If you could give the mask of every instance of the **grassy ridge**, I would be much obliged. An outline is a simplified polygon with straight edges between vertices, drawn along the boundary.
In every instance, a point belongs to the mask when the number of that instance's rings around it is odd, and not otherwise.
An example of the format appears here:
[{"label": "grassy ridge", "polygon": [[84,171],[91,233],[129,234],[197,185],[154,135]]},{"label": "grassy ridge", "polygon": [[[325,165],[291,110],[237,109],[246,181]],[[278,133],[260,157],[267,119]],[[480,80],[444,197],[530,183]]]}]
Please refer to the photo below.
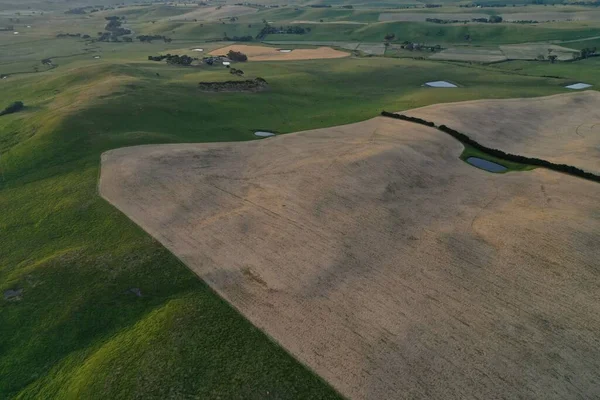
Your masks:
[{"label": "grassy ridge", "polygon": [[[562,92],[554,80],[493,72],[425,61],[382,59],[353,59],[276,63],[249,63],[243,66],[247,77],[262,76],[271,84],[270,92],[251,94],[209,94],[196,91],[197,81],[231,78],[225,69],[179,68],[151,62],[132,62],[124,52],[120,63],[115,55],[97,65],[88,60],[74,60],[48,73],[14,78],[2,82],[3,97],[25,101],[28,110],[0,118],[0,161],[4,176],[0,188],[0,232],[0,291],[23,288],[23,300],[10,302],[0,299],[0,398],[162,398],[171,397],[228,398],[281,398],[334,399],[338,395],[235,312],[161,246],[97,196],[96,187],[100,154],[108,149],[146,143],[252,140],[255,127],[287,132],[353,122],[372,117],[382,109],[400,110],[439,102],[494,97],[536,96]],[[458,82],[465,87],[452,90],[437,90],[420,87],[424,81],[441,79]],[[131,290],[139,287],[143,296],[138,298]]]},{"label": "grassy ridge", "polygon": [[[326,40],[382,42],[386,34],[394,33],[397,40],[402,41],[406,40],[415,42],[432,43],[442,43],[503,44],[555,40],[568,40],[600,35],[600,27],[565,27],[559,24],[555,26],[549,24],[538,26],[531,26],[512,24],[445,25],[417,22],[395,22],[364,25],[312,24],[310,33],[303,35],[269,35],[267,40]],[[470,35],[470,41],[465,40],[466,35]]]}]

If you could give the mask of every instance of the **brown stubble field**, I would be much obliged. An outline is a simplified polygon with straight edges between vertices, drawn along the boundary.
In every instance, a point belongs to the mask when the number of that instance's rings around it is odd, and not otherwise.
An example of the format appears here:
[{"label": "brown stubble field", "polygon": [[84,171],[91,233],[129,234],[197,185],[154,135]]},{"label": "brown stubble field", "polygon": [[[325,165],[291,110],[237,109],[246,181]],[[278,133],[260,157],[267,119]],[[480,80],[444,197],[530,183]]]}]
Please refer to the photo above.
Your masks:
[{"label": "brown stubble field", "polygon": [[444,124],[467,135],[485,146],[500,149],[506,152],[544,159],[556,163],[562,163],[575,166],[596,174],[600,173],[600,92],[589,90],[585,91],[537,98],[521,99],[485,100],[438,104],[408,111],[406,115],[419,117],[440,125]]},{"label": "brown stubble field", "polygon": [[164,245],[244,315],[350,399],[412,398],[425,399],[507,398],[572,399],[600,397],[600,347],[596,338],[600,328],[600,216],[598,204],[600,184],[545,170],[495,175],[472,167],[458,159],[463,146],[445,134],[423,126],[380,117],[356,124],[315,130],[244,143],[156,145],[118,149],[103,154],[99,193]]},{"label": "brown stubble field", "polygon": [[210,54],[215,56],[222,55],[226,55],[230,51],[242,52],[247,55],[249,61],[285,61],[300,60],[323,59],[339,58],[348,57],[349,53],[337,50],[330,47],[322,47],[306,49],[294,49],[290,52],[280,52],[278,48],[263,46],[240,45],[236,44],[214,50]]}]

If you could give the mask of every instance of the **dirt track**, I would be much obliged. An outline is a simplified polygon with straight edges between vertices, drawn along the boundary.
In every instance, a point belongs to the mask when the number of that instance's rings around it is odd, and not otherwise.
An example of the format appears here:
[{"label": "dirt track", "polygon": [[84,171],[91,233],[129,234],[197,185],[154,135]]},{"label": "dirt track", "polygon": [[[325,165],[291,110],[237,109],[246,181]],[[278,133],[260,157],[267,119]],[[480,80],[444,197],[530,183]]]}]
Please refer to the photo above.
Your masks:
[{"label": "dirt track", "polygon": [[600,270],[600,241],[599,184],[546,170],[496,175],[474,168],[457,159],[463,147],[458,142],[437,130],[401,121],[377,117],[361,123],[242,143],[141,146],[110,151],[103,155],[99,193],[166,246],[247,317],[344,394],[353,399],[578,399],[600,397]]},{"label": "dirt track", "polygon": [[469,136],[483,145],[516,154],[545,159],[552,162],[572,165],[594,173],[600,173],[600,93],[594,90],[528,99],[484,100],[433,105],[408,111],[404,114],[421,118],[440,124],[444,124]]},{"label": "dirt track", "polygon": [[242,52],[247,55],[249,61],[282,61],[301,60],[320,59],[341,58],[349,56],[349,53],[333,49],[330,47],[320,47],[313,49],[295,49],[288,53],[283,53],[277,48],[262,46],[236,45],[233,45],[215,50],[210,53],[212,55],[226,55],[230,50]]}]

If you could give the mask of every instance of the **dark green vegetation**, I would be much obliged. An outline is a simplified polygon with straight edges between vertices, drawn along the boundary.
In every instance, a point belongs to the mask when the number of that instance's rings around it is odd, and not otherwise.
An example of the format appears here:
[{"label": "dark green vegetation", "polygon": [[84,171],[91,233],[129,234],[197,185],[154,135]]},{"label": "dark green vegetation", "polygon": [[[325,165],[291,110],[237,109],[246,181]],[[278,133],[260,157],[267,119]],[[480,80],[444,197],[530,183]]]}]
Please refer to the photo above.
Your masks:
[{"label": "dark green vegetation", "polygon": [[553,163],[546,160],[507,153],[501,150],[487,147],[475,141],[464,134],[444,125],[440,125],[438,129],[452,136],[461,142],[474,148],[482,152],[502,160],[505,160],[527,165],[543,167],[552,170],[569,174],[597,182],[600,182],[600,176],[570,165]]},{"label": "dark green vegetation", "polygon": [[[115,9],[84,14],[20,15],[17,23],[0,14],[0,25],[13,23],[22,33],[0,32],[0,76],[9,75],[0,81],[3,100],[22,99],[28,107],[0,118],[0,292],[22,289],[21,299],[0,300],[0,398],[93,398],[312,399],[338,398],[337,394],[228,306],[178,260],[97,195],[96,187],[101,153],[112,148],[151,143],[237,141],[255,139],[252,128],[260,125],[281,133],[349,123],[373,117],[382,109],[403,110],[435,103],[472,99],[540,96],[564,92],[564,84],[580,81],[600,85],[599,58],[567,63],[511,62],[488,67],[413,59],[357,58],[292,62],[247,62],[243,74],[255,80],[259,75],[269,81],[269,91],[246,93],[203,93],[197,82],[245,82],[221,67],[182,67],[149,61],[148,54],[189,54],[191,46],[204,48],[206,52],[221,47],[222,43],[202,43],[202,39],[258,35],[265,19],[274,20],[277,26],[298,26],[293,20],[355,21],[373,24],[303,24],[304,34],[268,35],[283,40],[352,40],[381,43],[389,32],[399,44],[405,40],[440,43],[466,43],[466,34],[473,44],[558,39],[565,40],[600,35],[599,26],[548,24],[539,27],[503,25],[454,26],[423,23],[376,23],[379,10],[340,9],[346,2],[340,1],[331,8],[266,9],[233,21],[169,21],[192,8],[162,5]],[[62,31],[96,34],[105,30],[111,16],[128,17],[110,30],[131,29],[136,42],[92,42],[81,37],[56,38]],[[442,79],[460,83],[461,87],[451,91],[422,88],[424,82]],[[467,145],[464,154],[497,161]],[[368,7],[398,7],[398,2],[370,2]],[[59,2],[25,1],[33,7],[48,5],[59,8]],[[531,168],[501,161],[512,170]],[[587,47],[596,46],[594,40],[577,42]],[[22,2],[12,1],[13,9],[24,7]],[[109,4],[107,0],[93,0],[89,4]],[[2,1],[0,9],[11,9]]]},{"label": "dark green vegetation", "polygon": [[19,111],[23,109],[25,107],[24,106],[23,102],[19,101],[17,101],[8,106],[3,110],[0,111],[0,116],[1,116],[14,113]]},{"label": "dark green vegetation", "polygon": [[[437,129],[453,137],[462,143],[469,152],[478,151],[481,155],[471,154],[465,155],[464,151],[460,158],[464,160],[471,156],[481,158],[511,168],[503,162],[508,161],[519,170],[523,170],[530,169],[534,167],[543,167],[552,170],[569,174],[593,181],[600,182],[600,176],[589,172],[584,171],[579,168],[570,165],[553,163],[546,160],[507,153],[501,150],[487,147],[475,141],[465,134],[457,131],[445,125],[439,125]],[[405,116],[401,114],[397,114],[384,111],[381,114],[386,117],[403,120],[431,127],[436,127],[435,123],[420,118]]]},{"label": "dark green vegetation", "polygon": [[471,157],[475,157],[496,163],[507,168],[507,170],[499,173],[504,173],[514,171],[529,171],[535,169],[536,167],[531,165],[519,163],[496,157],[475,148],[467,144],[462,144],[464,145],[464,149],[460,156],[460,159],[466,162],[467,159]]}]

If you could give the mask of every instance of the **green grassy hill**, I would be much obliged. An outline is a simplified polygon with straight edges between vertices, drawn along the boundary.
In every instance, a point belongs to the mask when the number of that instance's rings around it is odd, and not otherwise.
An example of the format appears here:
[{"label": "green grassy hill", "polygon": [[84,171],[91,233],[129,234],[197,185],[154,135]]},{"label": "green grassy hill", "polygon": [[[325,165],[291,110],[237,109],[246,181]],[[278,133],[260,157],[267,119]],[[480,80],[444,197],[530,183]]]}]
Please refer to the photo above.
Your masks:
[{"label": "green grassy hill", "polygon": [[408,41],[432,44],[443,43],[476,44],[505,44],[541,41],[578,39],[592,36],[600,35],[600,26],[595,28],[574,26],[568,28],[562,24],[546,24],[539,26],[532,26],[512,24],[467,24],[449,25],[415,22],[392,22],[363,25],[317,24],[310,24],[311,32],[304,35],[269,35],[268,40],[327,40],[352,41],[383,42],[385,36],[390,33],[394,33],[397,41]]}]

